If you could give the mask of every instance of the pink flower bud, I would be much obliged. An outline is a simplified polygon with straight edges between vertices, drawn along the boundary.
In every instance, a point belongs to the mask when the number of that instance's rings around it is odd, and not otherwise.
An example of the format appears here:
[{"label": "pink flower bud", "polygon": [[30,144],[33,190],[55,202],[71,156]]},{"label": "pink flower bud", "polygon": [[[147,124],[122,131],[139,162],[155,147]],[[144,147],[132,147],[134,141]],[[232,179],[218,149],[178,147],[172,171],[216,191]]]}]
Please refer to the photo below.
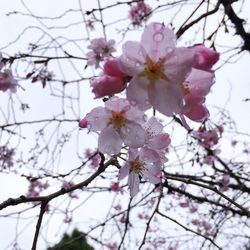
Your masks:
[{"label": "pink flower bud", "polygon": [[105,75],[117,77],[122,78],[126,76],[121,70],[119,66],[119,62],[118,59],[114,58],[112,59],[110,58],[106,60],[104,64],[104,73]]},{"label": "pink flower bud", "polygon": [[87,128],[88,124],[87,120],[84,118],[81,120],[80,119],[79,126],[79,127],[83,128]]},{"label": "pink flower bud", "polygon": [[195,52],[195,63],[194,68],[200,69],[203,70],[211,70],[212,66],[219,60],[219,53],[211,49],[207,48],[203,45],[201,44],[199,44],[194,46]]},{"label": "pink flower bud", "polygon": [[95,95],[95,98],[100,98],[106,96],[110,96],[117,93],[121,92],[124,88],[125,86],[123,78],[116,77],[112,76],[104,75],[92,81],[91,86],[93,87],[92,91]]}]

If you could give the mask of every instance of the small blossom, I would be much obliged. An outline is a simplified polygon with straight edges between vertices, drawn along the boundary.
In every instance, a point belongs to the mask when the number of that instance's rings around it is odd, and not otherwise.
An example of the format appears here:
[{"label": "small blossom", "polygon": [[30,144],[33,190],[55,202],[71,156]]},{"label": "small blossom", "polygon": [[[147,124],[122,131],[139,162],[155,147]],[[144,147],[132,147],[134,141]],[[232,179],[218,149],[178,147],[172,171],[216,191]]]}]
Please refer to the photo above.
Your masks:
[{"label": "small blossom", "polygon": [[14,159],[13,159],[15,154],[15,150],[11,148],[11,149],[6,146],[0,146],[0,158],[1,166],[3,169],[7,169],[11,168],[14,164]]},{"label": "small blossom", "polygon": [[205,71],[196,69],[192,69],[191,73],[190,74],[182,85],[184,94],[184,99],[185,103],[183,107],[182,108],[182,113],[187,117],[192,120],[197,122],[201,122],[205,120],[209,116],[209,112],[204,104],[206,95],[209,93],[210,89],[214,82],[213,80],[214,78],[214,73],[212,72]]},{"label": "small blossom", "polygon": [[111,182],[111,183],[110,187],[112,191],[116,192],[120,192],[123,193],[123,189],[119,186],[119,183],[115,182]]},{"label": "small blossom", "polygon": [[147,19],[151,11],[151,7],[147,4],[144,3],[144,1],[139,1],[136,3],[137,4],[132,6],[129,12],[129,17],[131,21],[134,26],[140,26],[142,21]]},{"label": "small blossom", "polygon": [[221,136],[220,131],[218,131],[217,126],[216,128],[208,130],[207,130],[203,128],[199,129],[198,131],[194,131],[193,133],[194,137],[198,139],[199,144],[204,147],[211,148],[218,144],[219,140]]},{"label": "small blossom", "polygon": [[95,30],[94,24],[94,20],[90,19],[89,18],[86,22],[86,26],[92,31]]},{"label": "small blossom", "polygon": [[89,167],[94,169],[98,168],[101,160],[100,155],[95,152],[97,151],[93,151],[90,149],[86,149],[84,153],[85,158],[89,160],[88,163],[89,163],[88,165]]},{"label": "small blossom", "polygon": [[228,190],[228,186],[230,182],[230,175],[226,174],[224,174],[221,181],[222,187],[221,186],[220,191],[224,192]]},{"label": "small blossom", "polygon": [[146,180],[147,180],[153,184],[157,184],[160,182],[162,173],[161,172],[161,165],[159,165],[160,159],[159,155],[153,150],[145,148],[143,148],[139,151],[135,149],[130,149],[129,152],[129,157],[124,166],[120,169],[119,174],[119,178],[120,180],[128,176],[128,185],[130,190],[130,194],[132,198],[133,197],[139,192],[139,188],[140,178],[138,177],[142,177]]},{"label": "small blossom", "polygon": [[87,64],[90,65],[95,65],[95,69],[99,67],[99,63],[105,59],[103,58],[109,57],[115,50],[114,46],[115,42],[113,39],[107,41],[103,38],[97,38],[99,39],[95,39],[91,40],[91,44],[88,47],[91,51],[87,53],[87,57],[88,59]]},{"label": "small blossom", "polygon": [[135,107],[131,106],[129,102],[125,99],[114,97],[105,102],[105,107],[97,107],[93,109],[90,113],[88,113],[84,119],[87,121],[88,127],[90,131],[96,132],[100,131],[98,142],[98,150],[103,153],[114,154],[118,154],[120,151],[123,143],[130,147],[134,148],[138,148],[144,145],[145,139],[145,132],[141,125],[144,120],[144,116],[143,112],[139,110]]},{"label": "small blossom", "polygon": [[12,74],[12,71],[8,69],[6,69],[2,72],[0,72],[0,90],[4,92],[8,90],[10,90],[12,92],[16,92],[16,90],[18,83],[17,85],[17,80],[15,80]]}]

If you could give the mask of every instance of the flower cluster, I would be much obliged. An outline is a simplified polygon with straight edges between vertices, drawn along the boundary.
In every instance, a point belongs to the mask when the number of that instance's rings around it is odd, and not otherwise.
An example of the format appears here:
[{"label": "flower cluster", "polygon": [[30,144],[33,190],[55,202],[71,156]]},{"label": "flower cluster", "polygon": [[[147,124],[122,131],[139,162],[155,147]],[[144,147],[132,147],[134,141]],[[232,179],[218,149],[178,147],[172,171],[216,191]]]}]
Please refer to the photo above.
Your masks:
[{"label": "flower cluster", "polygon": [[0,158],[1,166],[3,169],[7,169],[11,168],[14,164],[14,160],[15,150],[13,148],[9,148],[6,146],[0,146]]},{"label": "flower cluster", "polygon": [[150,15],[151,11],[151,7],[148,5],[144,3],[144,1],[140,0],[142,1],[138,1],[135,5],[132,5],[131,9],[129,11],[129,18],[131,21],[133,26],[140,26],[142,21],[146,19]]},{"label": "flower cluster", "polygon": [[115,41],[111,39],[112,40],[107,41],[103,38],[99,38],[97,39],[93,39],[88,47],[90,50],[87,54],[88,61],[87,62],[88,65],[94,65],[96,69],[97,68],[99,67],[99,63],[104,60],[104,58],[111,56],[111,53],[115,51],[114,47]]},{"label": "flower cluster", "polygon": [[[140,42],[132,41],[125,42],[122,47],[122,55],[116,58],[110,56],[114,50],[113,46],[114,41],[107,42],[103,39],[93,39],[89,48],[93,51],[88,53],[88,64],[98,67],[100,62],[105,58],[103,66],[103,73],[91,82],[92,91],[96,98],[107,97],[104,107],[96,107],[85,116],[80,122],[80,126],[98,134],[98,150],[105,154],[120,156],[123,151],[128,152],[127,160],[119,173],[119,180],[127,176],[132,197],[139,191],[139,183],[142,178],[154,184],[160,183],[163,163],[167,160],[165,156],[170,140],[169,135],[163,132],[163,126],[155,117],[147,118],[144,112],[151,108],[166,116],[178,115],[183,123],[188,126],[185,117],[196,122],[202,122],[209,117],[209,112],[205,104],[205,100],[214,82],[214,72],[211,67],[220,59],[218,53],[200,44],[189,47],[176,47],[176,35],[162,23],[151,23],[145,28]],[[126,100],[113,95],[126,91]],[[144,5],[143,1],[139,1],[137,5]],[[206,139],[200,139],[205,143]],[[194,137],[203,136],[198,134]]]},{"label": "flower cluster", "polygon": [[17,80],[14,79],[12,72],[10,69],[3,69],[4,65],[2,54],[0,51],[0,90],[4,92],[8,90],[10,90],[12,92],[16,92],[17,84]]}]

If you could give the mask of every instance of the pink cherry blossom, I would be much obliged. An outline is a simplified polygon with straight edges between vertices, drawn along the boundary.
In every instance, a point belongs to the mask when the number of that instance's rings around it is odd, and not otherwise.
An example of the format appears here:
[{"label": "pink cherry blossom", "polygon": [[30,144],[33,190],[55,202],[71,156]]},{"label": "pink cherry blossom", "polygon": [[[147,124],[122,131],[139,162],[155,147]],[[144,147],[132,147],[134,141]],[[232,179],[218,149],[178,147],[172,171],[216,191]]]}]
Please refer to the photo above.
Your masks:
[{"label": "pink cherry blossom", "polygon": [[95,69],[99,67],[99,63],[105,59],[103,58],[109,57],[112,53],[112,52],[116,51],[114,47],[115,41],[112,39],[108,41],[107,41],[103,38],[98,38],[91,40],[91,44],[88,47],[91,51],[87,53],[87,57],[88,59],[87,64],[90,65],[95,65]]},{"label": "pink cherry blossom", "polygon": [[197,122],[201,122],[209,116],[209,112],[205,105],[204,106],[206,94],[207,95],[209,93],[210,89],[214,82],[213,80],[214,78],[214,73],[211,71],[205,71],[196,69],[192,69],[191,73],[190,74],[182,85],[183,87],[184,97],[185,103],[182,109],[182,113],[187,117],[192,120]]},{"label": "pink cherry blossom", "polygon": [[160,160],[159,164],[161,164],[167,161],[167,158],[165,157],[166,151],[168,147],[171,142],[171,140],[168,134],[163,132],[163,125],[154,117],[150,117],[147,122],[143,124],[143,128],[144,128],[146,132],[145,143],[144,147],[146,147],[155,151],[159,154]]},{"label": "pink cherry blossom", "polygon": [[208,71],[211,70],[212,66],[219,60],[219,53],[211,49],[207,48],[203,45],[201,44],[199,44],[194,46],[195,52],[195,62],[194,66],[195,68]]},{"label": "pink cherry blossom", "polygon": [[119,178],[120,180],[128,176],[128,184],[130,191],[131,198],[132,197],[133,197],[139,192],[139,188],[140,178],[138,177],[142,177],[146,180],[147,180],[153,184],[156,184],[160,182],[161,178],[161,167],[159,164],[160,161],[159,156],[154,150],[146,148],[143,148],[139,150],[137,149],[130,149],[129,152],[129,157],[124,166],[120,169],[119,174]]},{"label": "pink cherry blossom", "polygon": [[1,169],[8,169],[12,167],[13,167],[14,163],[14,159],[15,151],[13,148],[9,148],[6,146],[0,146],[0,157]]},{"label": "pink cherry blossom", "polygon": [[224,174],[221,181],[222,187],[221,186],[220,191],[224,192],[228,190],[228,186],[230,182],[230,175],[226,174]]},{"label": "pink cherry blossom", "polygon": [[148,120],[143,126],[146,132],[146,139],[145,146],[152,149],[157,150],[166,150],[169,145],[171,141],[171,140],[168,134],[167,133],[163,133],[163,126],[154,116],[148,119]]},{"label": "pink cherry blossom", "polygon": [[123,193],[123,189],[120,187],[118,182],[111,182],[111,183],[110,187],[112,191],[116,192],[120,192]]},{"label": "pink cherry blossom", "polygon": [[100,131],[98,139],[98,147],[99,151],[103,153],[114,154],[118,154],[120,151],[123,143],[128,146],[134,148],[138,148],[144,145],[145,139],[145,132],[141,125],[144,121],[144,116],[143,112],[132,106],[130,104],[126,99],[116,97],[112,97],[112,98],[105,102],[105,107],[98,107],[94,108],[91,112],[87,114],[83,123],[87,122],[89,130],[96,132]]},{"label": "pink cherry blossom", "polygon": [[136,5],[133,5],[130,10],[129,13],[129,17],[132,22],[133,25],[135,26],[139,26],[143,20],[145,20],[147,18],[151,11],[151,7],[147,4],[143,3],[145,2],[141,0],[136,3]]},{"label": "pink cherry blossom", "polygon": [[157,110],[163,114],[170,116],[174,113],[180,114],[184,103],[184,94],[182,90],[182,84],[185,80],[190,72],[194,61],[194,57],[195,53],[193,48],[175,48],[176,42],[176,37],[172,30],[165,27],[164,24],[158,23],[151,23],[146,28],[142,35],[141,42],[128,41],[123,46],[123,53],[120,59],[120,66],[122,71],[126,74],[132,77],[132,79],[127,89],[127,98],[141,109],[146,110],[152,106]]},{"label": "pink cherry blossom", "polygon": [[199,144],[203,146],[204,147],[208,148],[212,148],[218,143],[221,136],[221,135],[220,131],[216,128],[208,130],[207,130],[204,128],[199,129],[198,131],[194,131],[193,133],[194,137],[198,139]]},{"label": "pink cherry blossom", "polygon": [[0,90],[4,92],[8,90],[10,90],[12,92],[16,92],[16,90],[18,83],[17,85],[17,80],[15,80],[12,74],[12,71],[8,69],[6,69],[2,72],[0,72]]}]

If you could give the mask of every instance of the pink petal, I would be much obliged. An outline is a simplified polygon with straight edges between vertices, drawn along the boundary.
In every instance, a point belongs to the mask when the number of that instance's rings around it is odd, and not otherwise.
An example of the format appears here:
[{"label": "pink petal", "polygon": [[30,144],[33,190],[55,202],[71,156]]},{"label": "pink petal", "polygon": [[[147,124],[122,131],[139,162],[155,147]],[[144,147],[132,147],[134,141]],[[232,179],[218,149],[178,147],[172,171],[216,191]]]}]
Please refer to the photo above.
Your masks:
[{"label": "pink petal", "polygon": [[121,180],[127,176],[129,175],[129,166],[127,162],[126,162],[124,166],[119,170],[119,174],[118,179]]},{"label": "pink petal", "polygon": [[145,123],[144,127],[150,135],[155,136],[153,135],[157,134],[161,133],[163,129],[163,125],[153,116],[151,117],[150,117],[146,124]]},{"label": "pink petal", "polygon": [[150,148],[159,150],[166,149],[170,143],[171,141],[171,140],[168,134],[164,133],[160,134],[159,134],[155,136],[151,139],[150,140],[148,144],[148,148],[149,146]]},{"label": "pink petal", "polygon": [[110,58],[106,59],[106,60],[104,64],[104,70],[103,68],[104,74],[111,76],[118,77],[118,78],[122,78],[126,76],[121,70],[119,64],[119,60],[116,58]]},{"label": "pink petal", "polygon": [[130,121],[128,121],[125,126],[124,125],[121,129],[121,136],[125,144],[130,147],[134,148],[138,148],[143,146],[145,141],[145,132],[143,128],[138,124],[134,122]]},{"label": "pink petal", "polygon": [[142,35],[141,42],[152,60],[156,61],[160,58],[165,58],[166,56],[167,55],[172,53],[175,47],[176,43],[176,39],[175,35],[173,31],[167,28],[165,28],[164,24],[155,22],[148,25],[145,29]]},{"label": "pink petal", "polygon": [[128,184],[130,191],[130,196],[133,197],[139,192],[139,182],[140,184],[139,176],[133,172],[130,172],[128,179]]},{"label": "pink petal", "polygon": [[178,114],[180,113],[183,106],[183,95],[181,87],[179,85],[170,83],[171,82],[163,81],[159,81],[155,84],[150,86],[149,91],[149,98],[150,102],[155,109],[163,114],[167,116],[171,116],[175,113]]},{"label": "pink petal", "polygon": [[206,96],[209,92],[211,87],[214,83],[214,73],[210,71],[206,71],[200,70],[193,68],[190,74],[187,78],[186,81],[188,85],[189,91],[193,94],[201,95]]},{"label": "pink petal", "polygon": [[130,104],[128,100],[121,98],[115,97],[110,98],[108,101],[105,102],[105,108],[111,111],[119,112],[128,110],[130,108]]},{"label": "pink petal", "polygon": [[186,116],[190,119],[197,122],[201,122],[205,119],[209,117],[209,112],[205,106],[203,105],[198,105],[194,107],[189,111],[191,112],[185,113],[185,117]]},{"label": "pink petal", "polygon": [[102,131],[99,136],[98,141],[98,148],[100,152],[110,154],[110,155],[114,154],[118,154],[120,151],[123,143],[119,135],[113,127],[109,126],[103,130]]},{"label": "pink petal", "polygon": [[156,162],[160,160],[160,155],[155,150],[147,148],[146,149],[145,147],[141,149],[140,154],[140,158],[143,162],[150,163]]},{"label": "pink petal", "polygon": [[143,178],[147,180],[153,184],[158,184],[160,182],[162,174],[161,169],[162,168],[156,165],[150,164],[152,165],[148,165],[145,169],[142,174]]},{"label": "pink petal", "polygon": [[191,70],[194,63],[194,55],[195,57],[194,49],[190,48],[176,48],[170,59],[166,61],[165,66],[165,73],[167,77],[171,82],[180,84],[184,82]]},{"label": "pink petal", "polygon": [[219,60],[219,53],[211,49],[205,47],[205,46],[201,44],[199,45],[195,45],[194,47],[196,56],[195,57],[195,63],[194,67],[198,69],[206,70],[210,70],[215,63]]},{"label": "pink petal", "polygon": [[102,76],[94,80],[91,84],[92,88],[92,92],[95,94],[95,98],[100,98],[106,96],[110,96],[120,92],[123,91],[126,86],[123,79],[121,78],[105,75]]},{"label": "pink petal", "polygon": [[89,126],[89,129],[92,131],[99,131],[103,129],[107,126],[109,119],[109,115],[104,107],[95,107],[91,112],[87,114],[85,118]]},{"label": "pink petal", "polygon": [[151,106],[148,99],[148,92],[147,87],[142,85],[138,83],[138,78],[136,75],[130,82],[129,86],[127,88],[127,98],[133,106],[134,105],[135,105],[140,109],[144,111],[150,108],[151,108]]},{"label": "pink petal", "polygon": [[128,120],[132,121],[136,121],[136,123],[141,124],[145,122],[145,117],[144,112],[140,110],[136,107],[131,106],[129,110],[125,112],[125,115]]},{"label": "pink petal", "polygon": [[123,46],[123,54],[119,59],[120,67],[121,71],[130,76],[132,76],[138,73],[143,71],[144,67],[145,57],[146,59],[146,54],[145,50],[142,45],[138,42],[128,41]]}]

